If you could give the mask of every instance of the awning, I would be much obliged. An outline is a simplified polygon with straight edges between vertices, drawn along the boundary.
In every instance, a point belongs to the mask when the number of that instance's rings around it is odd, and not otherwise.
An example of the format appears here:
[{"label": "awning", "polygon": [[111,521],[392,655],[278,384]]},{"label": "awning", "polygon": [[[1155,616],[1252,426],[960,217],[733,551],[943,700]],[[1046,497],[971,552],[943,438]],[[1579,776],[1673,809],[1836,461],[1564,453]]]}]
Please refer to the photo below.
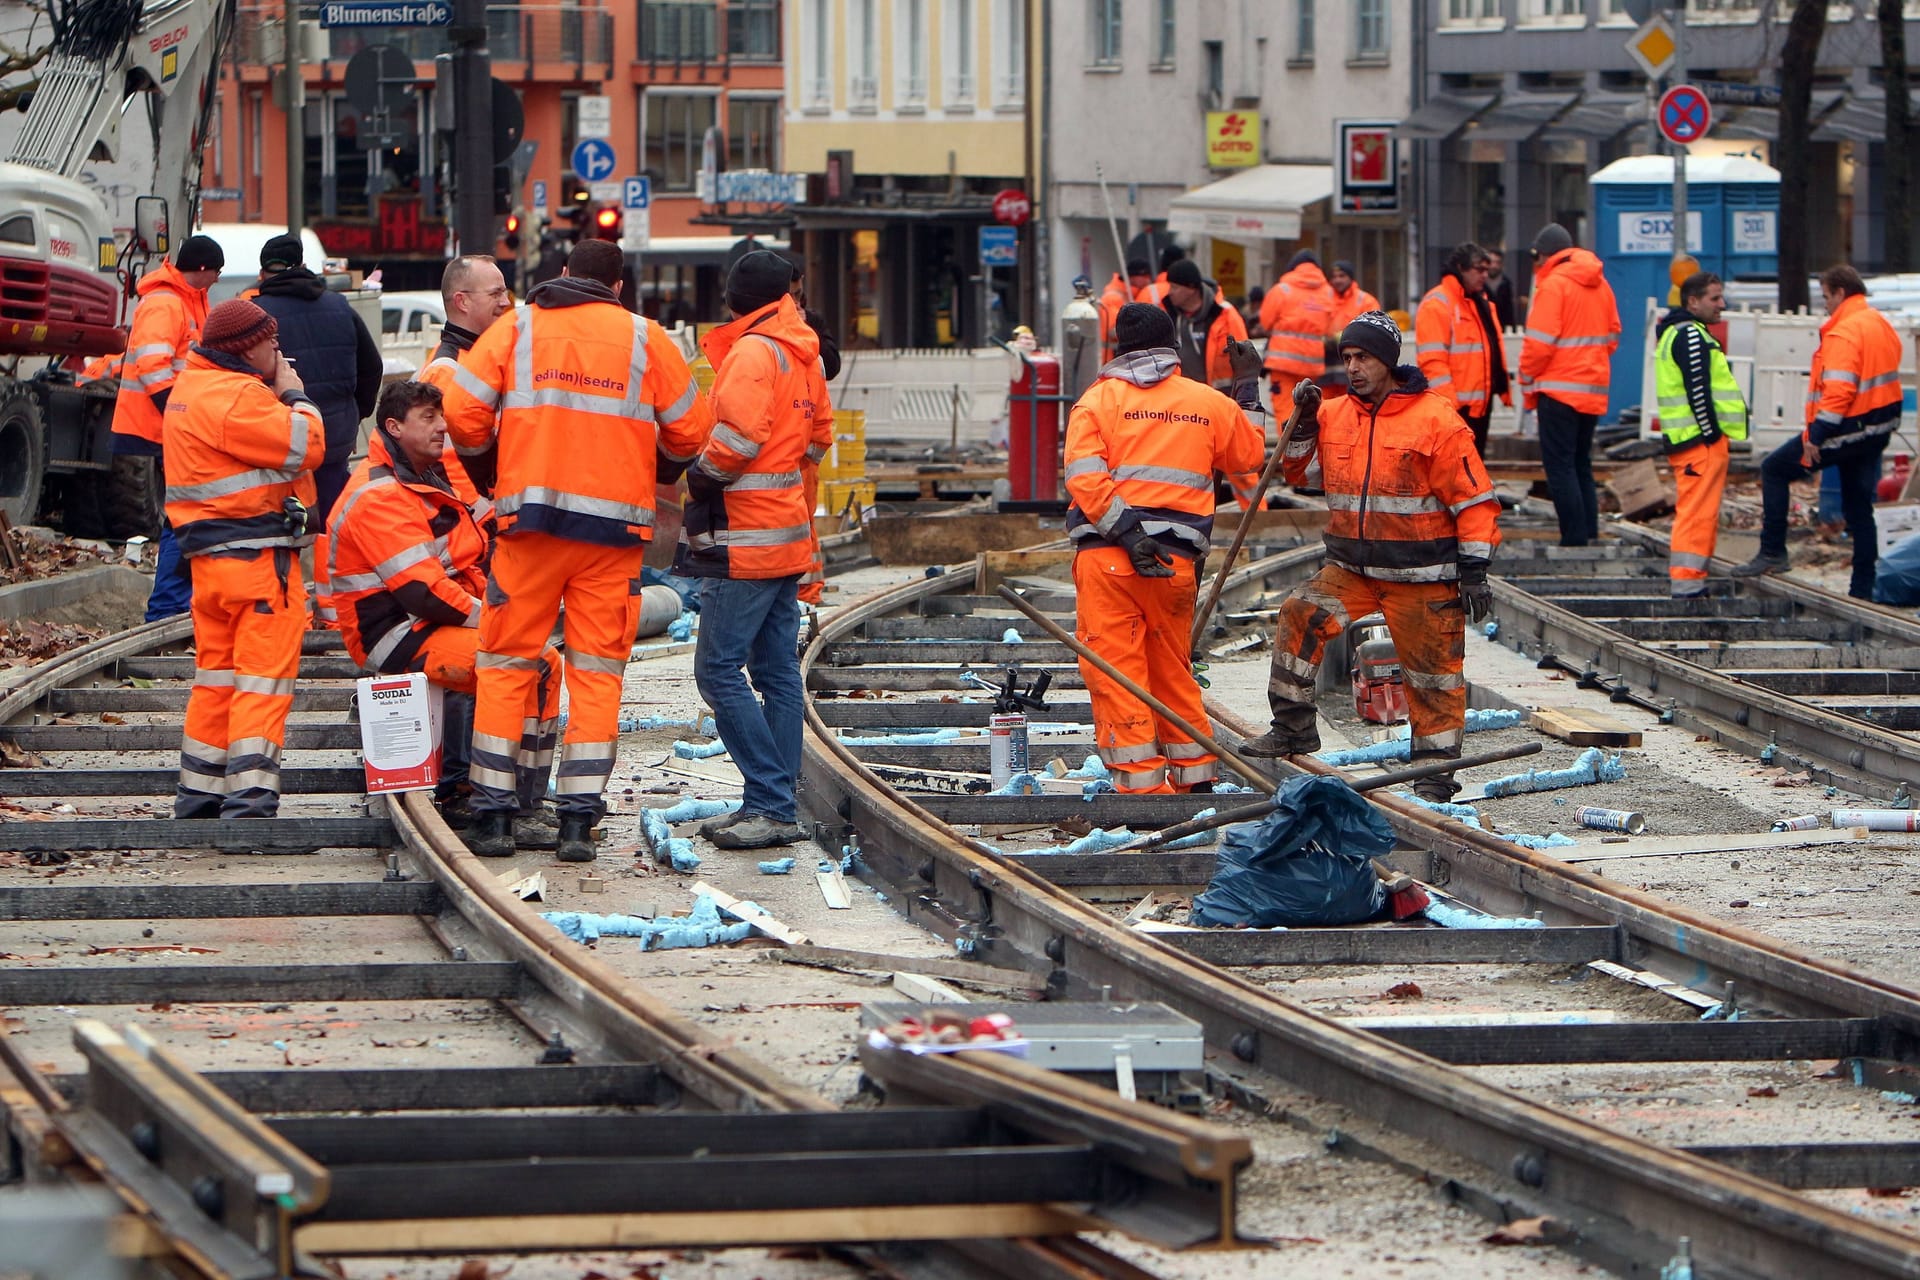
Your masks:
[{"label": "awning", "polygon": [[1456,133],[1477,115],[1491,105],[1499,95],[1492,93],[1470,94],[1443,94],[1433,95],[1396,126],[1395,133],[1400,139],[1445,139]]},{"label": "awning", "polygon": [[1628,128],[1645,122],[1646,100],[1645,95],[1596,90],[1583,93],[1579,102],[1540,131],[1536,138],[1543,141],[1609,141]]},{"label": "awning", "polygon": [[1884,91],[1878,87],[1853,90],[1843,102],[1823,117],[1817,111],[1809,114],[1817,123],[1810,133],[1810,140],[1818,142],[1871,142],[1884,140],[1886,131]]},{"label": "awning", "polygon": [[1465,139],[1476,141],[1525,141],[1533,136],[1575,102],[1579,95],[1574,92],[1557,93],[1504,93],[1495,105],[1481,113],[1466,126]]},{"label": "awning", "polygon": [[1773,141],[1777,139],[1779,129],[1777,108],[1763,106],[1716,107],[1711,132],[1717,138]]},{"label": "awning", "polygon": [[1331,165],[1261,165],[1177,196],[1171,201],[1168,229],[1172,232],[1246,242],[1271,239],[1290,240],[1299,238],[1302,228],[1302,211],[1308,206],[1330,198],[1335,184]]}]

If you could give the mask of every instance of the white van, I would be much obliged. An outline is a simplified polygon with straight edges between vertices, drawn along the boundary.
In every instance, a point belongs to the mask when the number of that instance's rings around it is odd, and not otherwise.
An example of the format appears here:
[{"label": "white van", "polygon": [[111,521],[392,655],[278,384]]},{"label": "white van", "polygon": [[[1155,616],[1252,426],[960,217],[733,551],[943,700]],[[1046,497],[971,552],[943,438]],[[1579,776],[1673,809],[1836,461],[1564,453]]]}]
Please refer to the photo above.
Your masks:
[{"label": "white van", "polygon": [[[258,223],[219,223],[203,225],[196,231],[215,240],[222,247],[225,263],[218,281],[209,289],[209,304],[214,305],[238,295],[258,283],[261,251],[271,239],[286,234],[286,226]],[[304,227],[301,233],[303,249],[303,265],[318,274],[324,270],[325,252],[316,234]]]}]

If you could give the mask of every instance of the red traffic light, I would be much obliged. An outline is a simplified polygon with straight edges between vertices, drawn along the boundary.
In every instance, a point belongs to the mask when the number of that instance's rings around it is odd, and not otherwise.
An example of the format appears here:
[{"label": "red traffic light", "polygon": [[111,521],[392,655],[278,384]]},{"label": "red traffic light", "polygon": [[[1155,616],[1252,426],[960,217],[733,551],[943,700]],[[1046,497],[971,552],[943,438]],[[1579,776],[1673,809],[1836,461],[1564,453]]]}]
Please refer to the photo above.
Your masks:
[{"label": "red traffic light", "polygon": [[609,205],[595,211],[593,235],[600,240],[618,241],[622,234],[623,213],[618,206]]},{"label": "red traffic light", "polygon": [[621,218],[620,212],[612,207],[601,209],[596,216],[596,224],[603,229],[613,228],[619,225]]},{"label": "red traffic light", "polygon": [[520,220],[517,214],[509,214],[505,223],[505,231],[510,234],[517,232],[520,224]]}]

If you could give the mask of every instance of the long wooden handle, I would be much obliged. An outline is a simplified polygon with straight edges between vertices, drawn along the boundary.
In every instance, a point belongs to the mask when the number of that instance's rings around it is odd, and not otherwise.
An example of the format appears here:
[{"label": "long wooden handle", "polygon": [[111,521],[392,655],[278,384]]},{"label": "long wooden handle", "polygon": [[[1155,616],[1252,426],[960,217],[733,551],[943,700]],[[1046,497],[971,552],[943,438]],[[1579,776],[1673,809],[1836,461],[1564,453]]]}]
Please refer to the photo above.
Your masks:
[{"label": "long wooden handle", "polygon": [[[1203,606],[1197,609],[1190,638],[1190,652],[1197,647],[1221,596],[1226,579],[1251,529],[1254,517],[1259,508],[1257,504],[1243,512],[1233,539],[1215,576]],[[1255,498],[1262,498],[1281,464],[1286,447],[1303,418],[1304,406],[1296,404],[1284,426],[1272,455],[1266,462],[1258,481]]]}]

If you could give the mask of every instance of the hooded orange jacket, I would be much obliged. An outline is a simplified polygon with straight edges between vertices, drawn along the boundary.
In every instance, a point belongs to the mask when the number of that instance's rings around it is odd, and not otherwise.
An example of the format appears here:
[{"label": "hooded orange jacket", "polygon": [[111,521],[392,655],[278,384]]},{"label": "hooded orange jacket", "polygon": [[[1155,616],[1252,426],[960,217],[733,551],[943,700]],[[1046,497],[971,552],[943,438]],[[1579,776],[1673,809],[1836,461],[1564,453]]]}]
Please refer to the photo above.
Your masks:
[{"label": "hooded orange jacket", "polygon": [[162,406],[178,374],[186,367],[191,345],[198,339],[208,312],[207,292],[193,287],[171,262],[165,261],[143,274],[137,286],[138,301],[132,319],[112,425],[116,451],[151,455],[160,452],[162,437]]},{"label": "hooded orange jacket", "polygon": [[1260,313],[1261,325],[1269,334],[1264,367],[1272,374],[1297,379],[1319,377],[1326,370],[1325,349],[1337,300],[1320,267],[1311,262],[1304,262],[1284,274],[1264,297]]},{"label": "hooded orange jacket", "polygon": [[1544,393],[1579,413],[1598,414],[1606,411],[1610,382],[1610,358],[1618,343],[1621,324],[1614,296],[1596,255],[1577,247],[1564,250],[1541,263],[1535,273],[1534,296],[1527,318],[1519,374],[1525,409],[1537,408],[1537,395]]}]

